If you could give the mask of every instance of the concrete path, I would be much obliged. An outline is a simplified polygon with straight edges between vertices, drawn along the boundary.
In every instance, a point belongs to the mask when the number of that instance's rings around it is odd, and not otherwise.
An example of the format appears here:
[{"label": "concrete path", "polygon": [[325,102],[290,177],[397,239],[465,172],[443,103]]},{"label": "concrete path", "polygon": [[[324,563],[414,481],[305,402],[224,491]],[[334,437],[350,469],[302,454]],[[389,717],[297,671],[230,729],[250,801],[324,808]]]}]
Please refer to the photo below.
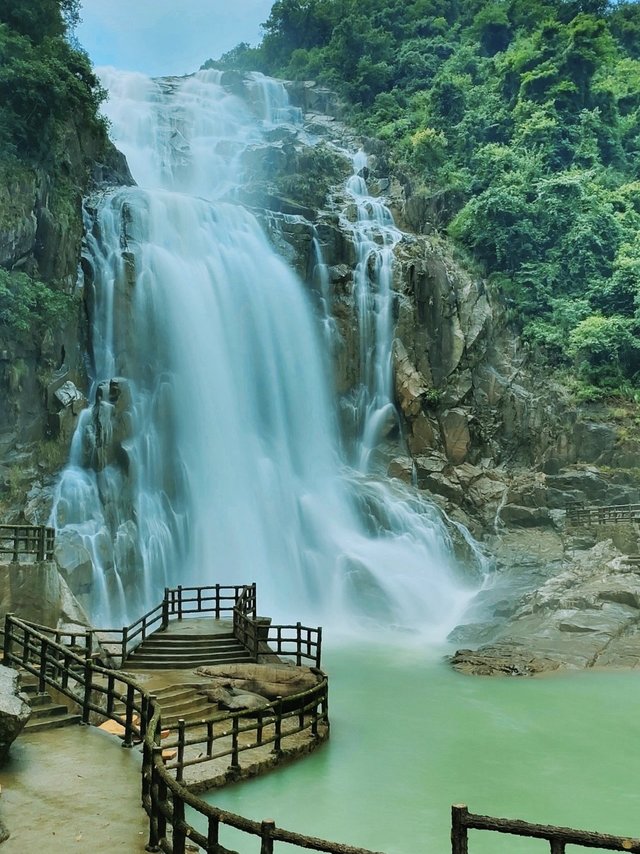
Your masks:
[{"label": "concrete path", "polygon": [[0,770],[0,818],[12,835],[1,847],[2,854],[28,854],[38,852],[53,854],[109,854],[114,851],[133,854],[144,851],[148,829],[146,815],[140,804],[141,756],[140,751],[122,748],[115,738],[93,727],[74,726],[30,735],[22,735],[12,746],[8,761]]}]

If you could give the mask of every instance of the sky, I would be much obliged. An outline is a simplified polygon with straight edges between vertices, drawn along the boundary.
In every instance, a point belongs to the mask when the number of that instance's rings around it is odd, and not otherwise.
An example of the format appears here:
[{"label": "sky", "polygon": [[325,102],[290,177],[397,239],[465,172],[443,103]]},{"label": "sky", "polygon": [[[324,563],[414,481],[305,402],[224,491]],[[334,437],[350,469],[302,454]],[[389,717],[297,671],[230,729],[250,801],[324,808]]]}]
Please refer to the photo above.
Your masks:
[{"label": "sky", "polygon": [[268,17],[274,0],[83,0],[81,16],[83,20],[76,33],[78,39],[96,66],[111,65],[124,70],[140,71],[152,76],[185,74],[197,70],[207,58],[216,58],[242,41],[254,45],[260,40],[262,33],[260,26]]}]

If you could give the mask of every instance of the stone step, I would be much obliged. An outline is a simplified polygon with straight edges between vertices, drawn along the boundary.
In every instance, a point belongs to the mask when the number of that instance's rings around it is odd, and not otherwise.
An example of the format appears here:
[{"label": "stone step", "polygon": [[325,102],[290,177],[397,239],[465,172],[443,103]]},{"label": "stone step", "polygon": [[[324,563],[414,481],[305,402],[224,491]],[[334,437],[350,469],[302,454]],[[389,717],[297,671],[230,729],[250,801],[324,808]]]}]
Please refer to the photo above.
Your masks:
[{"label": "stone step", "polygon": [[47,696],[48,702],[34,706],[32,704],[32,712],[30,720],[38,719],[60,715],[66,715],[69,711],[65,705],[52,702],[51,698]]},{"label": "stone step", "polygon": [[228,640],[220,643],[211,643],[195,645],[184,643],[175,644],[167,642],[149,643],[145,643],[135,648],[131,654],[141,651],[148,651],[174,653],[184,653],[189,652],[200,653],[208,651],[223,651],[228,649],[245,648],[235,640]]},{"label": "stone step", "polygon": [[151,648],[145,647],[141,647],[135,650],[127,657],[127,661],[132,658],[149,656],[159,658],[174,658],[195,657],[200,658],[222,656],[231,653],[240,653],[249,652],[245,648],[239,645],[231,645],[222,647],[203,647],[198,649],[157,647]]},{"label": "stone step", "polygon": [[197,661],[204,664],[209,662],[226,661],[230,657],[237,657],[250,658],[248,651],[242,648],[236,648],[220,651],[192,652],[175,653],[167,652],[157,652],[149,650],[144,650],[135,653],[130,656],[125,663],[125,670],[130,662],[141,662],[149,660],[163,661],[170,665],[173,661],[177,664],[184,661]]},{"label": "stone step", "polygon": [[125,669],[135,672],[150,669],[166,669],[164,670],[195,668],[203,665],[212,666],[219,664],[252,663],[252,658],[247,654],[244,655],[232,656],[221,659],[219,657],[202,660],[160,660],[152,658],[146,659],[128,659],[125,665]]},{"label": "stone step", "polygon": [[35,691],[31,692],[24,691],[22,688],[22,693],[26,694],[29,705],[34,709],[40,706],[46,705],[51,703],[51,699],[50,695],[46,693],[40,694]]},{"label": "stone step", "polygon": [[142,643],[145,644],[163,643],[175,645],[185,645],[196,646],[204,644],[213,644],[231,642],[238,642],[233,633],[225,634],[203,635],[195,636],[171,634],[154,634],[147,637]]},{"label": "stone step", "polygon": [[175,632],[167,633],[153,633],[146,638],[145,643],[150,640],[158,639],[174,641],[183,641],[193,643],[213,641],[231,639],[236,638],[232,631],[228,632],[224,632],[209,634],[200,634],[196,635],[192,634]]},{"label": "stone step", "polygon": [[184,710],[179,713],[170,715],[162,715],[162,727],[173,730],[178,728],[178,721],[181,719],[188,723],[194,723],[204,721],[212,717],[218,717],[220,713],[216,703],[208,703],[192,710]]},{"label": "stone step", "polygon": [[44,718],[33,720],[31,718],[22,730],[30,733],[48,730],[73,725],[78,725],[81,721],[81,715],[67,713],[67,714],[49,718]]}]

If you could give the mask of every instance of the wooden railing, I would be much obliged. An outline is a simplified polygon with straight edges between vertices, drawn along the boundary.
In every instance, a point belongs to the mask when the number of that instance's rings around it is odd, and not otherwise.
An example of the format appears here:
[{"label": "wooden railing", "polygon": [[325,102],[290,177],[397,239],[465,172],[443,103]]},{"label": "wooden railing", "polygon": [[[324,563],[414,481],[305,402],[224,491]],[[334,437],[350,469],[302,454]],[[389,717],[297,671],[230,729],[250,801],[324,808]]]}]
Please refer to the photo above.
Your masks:
[{"label": "wooden railing", "polygon": [[233,611],[233,629],[235,638],[246,647],[252,657],[256,660],[261,652],[274,654],[294,658],[298,667],[306,660],[318,669],[321,665],[322,629],[304,626],[299,622],[294,625],[272,625],[268,619],[255,617],[255,597],[253,601],[253,612],[251,612],[250,601],[244,593],[239,597],[238,602]]},{"label": "wooden railing", "polygon": [[183,619],[185,616],[197,614],[212,614],[216,620],[226,616],[231,616],[238,601],[242,596],[247,608],[255,617],[256,601],[256,585],[217,585],[212,586],[165,588],[163,601],[131,624],[117,629],[97,629],[93,630],[103,644],[118,647],[122,661],[156,629],[167,628],[171,618]]},{"label": "wooden railing", "polygon": [[[229,757],[229,778],[236,776],[241,751],[273,744],[272,752],[277,756],[286,750],[286,740],[306,728],[318,738],[320,725],[328,725],[326,676],[311,690],[286,699],[286,711],[282,699],[267,705],[254,720],[235,712],[204,724],[205,735],[195,736],[195,725],[179,724],[177,738],[161,745],[162,727],[161,709],[156,699],[126,675],[98,666],[90,655],[85,658],[51,639],[56,630],[43,633],[10,613],[5,619],[4,665],[21,667],[38,678],[41,693],[49,686],[61,692],[81,708],[83,722],[89,723],[92,713],[99,719],[109,718],[123,725],[123,745],[130,748],[136,742],[142,742],[142,804],[149,818],[149,841],[146,850],[186,854],[188,843],[209,854],[228,854],[218,841],[221,826],[232,827],[259,840],[261,854],[273,854],[275,842],[282,841],[300,849],[339,854],[378,854],[369,850],[317,838],[279,828],[270,820],[258,822],[219,809],[202,801],[183,784],[184,769],[199,762]],[[185,748],[203,743],[208,757],[185,758]],[[178,752],[176,761],[166,764],[161,753],[173,745]],[[117,714],[114,710],[118,702],[125,709]]]},{"label": "wooden railing", "polygon": [[566,519],[569,524],[583,524],[587,525],[596,524],[607,524],[625,521],[640,521],[640,504],[628,504],[624,505],[613,505],[597,507],[573,506],[567,508],[566,513]]},{"label": "wooden railing", "polygon": [[[163,749],[176,749],[176,760],[165,763],[167,770],[176,770],[176,780],[182,782],[185,768],[226,757],[230,758],[227,774],[231,776],[240,769],[239,753],[273,744],[272,752],[278,756],[283,755],[282,743],[284,739],[310,729],[314,738],[319,738],[319,726],[322,722],[328,726],[328,682],[326,676],[322,675],[318,685],[285,699],[280,697],[248,716],[246,711],[225,713],[215,719],[185,723],[183,719],[178,720],[177,737],[163,741]],[[198,754],[185,759],[185,749],[198,746]]]},{"label": "wooden railing", "polygon": [[640,853],[640,840],[627,837],[616,836],[556,826],[534,824],[524,821],[499,818],[469,813],[467,805],[453,805],[452,810],[452,854],[468,854],[468,830],[473,829],[545,840],[550,845],[550,854],[564,854],[567,845],[608,850]]},{"label": "wooden railing", "polygon": [[11,562],[18,562],[23,555],[35,555],[37,561],[51,560],[53,556],[55,540],[55,532],[53,528],[42,526],[8,525],[0,525],[0,554],[12,554]]},{"label": "wooden railing", "polygon": [[294,625],[270,625],[265,639],[270,649],[276,654],[294,658],[298,667],[305,661],[309,661],[316,667],[320,668],[322,644],[322,627],[313,628],[307,627],[298,622]]},{"label": "wooden railing", "polygon": [[300,623],[293,625],[270,625],[270,621],[256,616],[256,584],[246,585],[216,585],[212,586],[166,589],[162,602],[130,625],[116,629],[96,629],[91,631],[105,647],[117,647],[122,661],[157,628],[166,629],[171,618],[181,619],[199,614],[210,614],[216,619],[232,616],[233,622],[233,633],[236,638],[248,651],[254,662],[262,651],[293,658],[299,667],[305,661],[318,668],[321,666],[322,632],[320,627],[315,628],[304,626]]},{"label": "wooden railing", "polygon": [[145,640],[148,635],[155,629],[165,625],[165,610],[166,596],[165,600],[128,626],[116,629],[94,629],[91,633],[96,636],[100,643],[105,645],[108,650],[110,646],[118,647],[122,663],[129,653]]},{"label": "wooden railing", "polygon": [[179,586],[174,589],[165,589],[164,601],[167,607],[166,622],[172,616],[182,619],[185,615],[202,614],[212,614],[216,620],[226,617],[231,617],[240,599],[244,602],[243,609],[254,617],[256,616],[256,584],[247,585],[217,585],[197,587],[185,587]]}]

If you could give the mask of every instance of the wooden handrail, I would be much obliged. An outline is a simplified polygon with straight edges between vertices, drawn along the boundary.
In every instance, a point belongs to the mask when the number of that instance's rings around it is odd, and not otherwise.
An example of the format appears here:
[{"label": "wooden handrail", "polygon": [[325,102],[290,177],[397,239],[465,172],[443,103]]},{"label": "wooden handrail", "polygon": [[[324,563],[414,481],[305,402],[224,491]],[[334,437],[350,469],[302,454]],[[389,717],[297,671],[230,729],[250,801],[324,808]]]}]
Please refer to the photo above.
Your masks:
[{"label": "wooden handrail", "polygon": [[[124,726],[124,746],[130,746],[141,739],[143,748],[142,777],[142,802],[149,819],[149,842],[147,849],[185,854],[187,838],[211,854],[220,854],[224,850],[217,844],[217,828],[221,825],[233,827],[262,841],[262,851],[273,851],[272,841],[283,841],[307,850],[323,851],[329,854],[378,854],[369,850],[327,841],[277,828],[272,821],[255,822],[205,803],[187,789],[171,772],[178,772],[177,765],[170,767],[165,764],[160,745],[162,730],[161,711],[156,699],[127,675],[98,666],[91,657],[83,658],[13,615],[9,614],[5,617],[4,664],[20,666],[38,677],[41,689],[48,685],[59,690],[82,708],[83,722],[88,723],[92,712],[119,722]],[[230,768],[237,767],[237,756],[245,747],[238,744],[237,737],[240,733],[255,730],[263,744],[273,743],[276,752],[281,749],[280,741],[304,728],[311,728],[312,734],[317,734],[318,722],[325,721],[328,726],[327,681],[323,674],[320,684],[308,691],[287,699],[287,712],[283,711],[282,703],[270,704],[270,716],[253,724],[240,724],[241,717],[237,712],[224,717],[225,727],[231,726],[236,738],[223,754],[231,757]],[[185,820],[185,810],[187,806],[203,817],[208,828],[206,837]],[[281,731],[282,720],[307,715],[311,719],[286,734]],[[271,723],[277,734],[266,740],[263,730]],[[116,702],[124,703],[125,711],[119,715],[113,711]],[[188,726],[179,728],[183,738],[182,747],[186,746]],[[183,759],[182,768],[195,763]],[[96,694],[104,698],[102,704],[95,701]]]},{"label": "wooden handrail", "polygon": [[35,555],[37,561],[51,560],[53,557],[55,541],[55,531],[52,527],[42,526],[18,525],[0,525],[0,554],[12,554],[11,563],[17,563],[23,555]]},{"label": "wooden handrail", "polygon": [[557,826],[535,824],[520,820],[513,820],[469,813],[467,806],[462,804],[452,806],[452,854],[468,854],[468,829],[474,829],[546,840],[550,846],[551,854],[564,854],[566,845],[617,851],[640,852],[640,840],[627,837],[609,835]]},{"label": "wooden handrail", "polygon": [[628,504],[624,505],[613,505],[589,507],[583,506],[571,506],[566,509],[566,521],[572,524],[605,524],[626,521],[640,521],[640,504]]}]

